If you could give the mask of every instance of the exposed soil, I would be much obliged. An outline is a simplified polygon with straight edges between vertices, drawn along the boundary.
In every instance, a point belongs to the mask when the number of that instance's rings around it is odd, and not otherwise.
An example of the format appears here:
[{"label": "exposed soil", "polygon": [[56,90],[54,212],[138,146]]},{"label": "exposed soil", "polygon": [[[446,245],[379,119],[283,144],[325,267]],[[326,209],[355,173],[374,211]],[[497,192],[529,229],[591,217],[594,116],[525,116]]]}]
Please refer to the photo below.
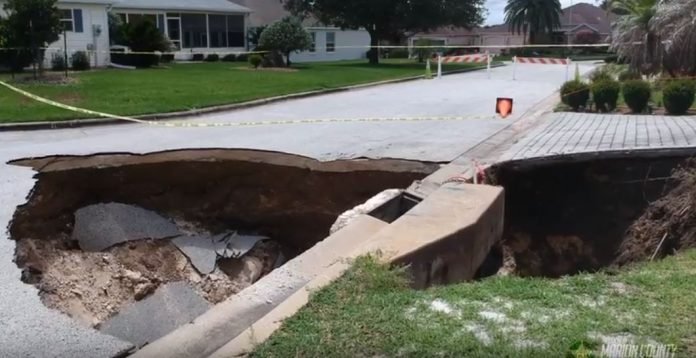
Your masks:
[{"label": "exposed soil", "polygon": [[[225,150],[196,151],[196,150],[149,154],[141,156],[122,154],[80,157],[53,157],[20,162],[38,170],[36,185],[27,203],[17,209],[10,227],[11,238],[17,241],[16,262],[23,271],[23,280],[38,287],[43,302],[89,325],[96,326],[130,303],[144,298],[165,282],[187,281],[212,303],[220,302],[253,283],[272,270],[280,253],[288,260],[326,237],[332,224],[341,213],[358,205],[385,189],[405,187],[436,170],[438,165],[395,160],[333,162],[323,163],[300,157],[277,153]],[[191,265],[186,257],[168,240],[128,242],[97,253],[83,252],[71,237],[75,210],[88,205],[115,202],[136,205],[174,219],[182,232],[192,231],[216,234],[230,230],[266,236],[273,240],[258,245],[241,259],[218,260],[218,268],[210,275],[201,275]]]},{"label": "exposed soil", "polygon": [[47,72],[42,75],[40,75],[36,78],[34,78],[33,74],[27,74],[17,75],[14,81],[15,83],[28,84],[56,85],[70,85],[79,83],[79,79],[73,76],[65,77],[64,73],[51,73]]},{"label": "exposed soil", "polygon": [[690,159],[672,175],[673,187],[665,196],[650,204],[644,214],[632,224],[619,248],[619,255],[615,261],[618,266],[633,262],[663,257],[682,249],[696,247],[696,160]]},{"label": "exposed soil", "polygon": [[[523,276],[540,276],[557,277],[585,271],[595,271],[613,264],[645,259],[647,252],[652,253],[665,232],[669,230],[671,239],[661,250],[665,253],[689,243],[693,245],[694,227],[694,212],[689,208],[693,201],[695,177],[693,168],[675,177],[686,177],[678,187],[671,172],[685,160],[685,156],[671,157],[593,160],[556,162],[508,163],[492,168],[489,172],[495,183],[506,188],[506,211],[503,247],[495,251],[489,261],[498,263],[498,268],[503,267],[502,273],[513,273]],[[628,233],[635,238],[624,240]]]},{"label": "exposed soil", "polygon": [[278,244],[273,242],[261,243],[241,259],[227,259],[224,266],[233,266],[235,270],[227,272],[218,269],[210,275],[202,275],[195,270],[184,255],[168,240],[147,240],[131,242],[113,247],[102,252],[84,252],[66,235],[61,234],[50,240],[36,240],[26,239],[18,242],[16,256],[18,265],[25,268],[24,280],[29,283],[36,284],[41,291],[41,299],[48,307],[60,310],[84,324],[95,326],[117,313],[124,306],[146,297],[157,289],[161,284],[169,282],[186,281],[198,290],[202,297],[212,303],[218,303],[247,287],[272,270],[280,251]]}]

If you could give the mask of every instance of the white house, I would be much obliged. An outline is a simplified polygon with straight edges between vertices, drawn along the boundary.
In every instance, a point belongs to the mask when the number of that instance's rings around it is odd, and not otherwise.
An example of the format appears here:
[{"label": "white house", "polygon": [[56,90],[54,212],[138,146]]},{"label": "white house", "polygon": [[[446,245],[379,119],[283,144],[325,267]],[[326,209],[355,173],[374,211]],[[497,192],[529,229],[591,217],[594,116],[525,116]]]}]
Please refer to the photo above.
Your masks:
[{"label": "white house", "polygon": [[116,0],[113,4],[111,11],[119,15],[125,23],[135,19],[150,18],[158,27],[172,42],[178,50],[176,54],[177,59],[189,59],[194,53],[215,52],[223,53],[228,52],[241,52],[246,50],[246,40],[247,18],[251,11],[247,8],[227,0]]},{"label": "white house", "polygon": [[[59,0],[57,6],[61,12],[61,20],[65,27],[65,40],[62,34],[57,42],[49,45],[46,58],[48,65],[54,53],[62,54],[66,43],[69,54],[79,51],[89,52],[93,66],[107,66],[110,61],[110,49],[108,19],[108,13],[113,12],[121,16],[124,21],[132,21],[137,18],[151,18],[161,31],[169,37],[178,49],[176,56],[182,59],[189,59],[192,53],[213,52],[240,52],[246,50],[246,36],[247,20],[250,10],[242,6],[226,0]],[[0,14],[4,15],[1,10],[4,1],[0,0]]]},{"label": "white house", "polygon": [[[352,60],[365,58],[370,44],[370,37],[366,30],[342,30],[336,27],[323,25],[311,18],[304,21],[305,28],[310,34],[313,41],[312,50],[291,54],[293,62],[310,62],[325,61]],[[280,0],[234,0],[252,11],[249,16],[249,27],[257,27],[270,24],[291,14],[284,9]]]},{"label": "white house", "polygon": [[[103,66],[107,64],[109,60],[108,52],[109,48],[108,20],[107,11],[114,0],[72,0],[68,1],[59,1],[57,6],[61,12],[61,21],[64,25],[66,29],[67,45],[71,52],[80,51],[91,51],[92,64],[96,66]],[[53,54],[62,53],[64,46],[64,41],[62,33],[60,39],[54,43],[49,45],[49,49],[47,51],[46,60],[48,64]],[[0,0],[0,13],[3,17],[5,14],[3,8],[5,1]]]}]

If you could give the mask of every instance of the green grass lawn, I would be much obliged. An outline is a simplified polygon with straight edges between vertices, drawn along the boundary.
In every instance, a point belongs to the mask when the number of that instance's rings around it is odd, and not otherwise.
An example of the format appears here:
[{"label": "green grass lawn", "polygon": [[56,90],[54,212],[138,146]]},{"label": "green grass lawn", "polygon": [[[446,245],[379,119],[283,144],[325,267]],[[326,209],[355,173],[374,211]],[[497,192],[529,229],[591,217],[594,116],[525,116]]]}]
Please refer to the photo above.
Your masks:
[{"label": "green grass lawn", "polygon": [[559,279],[504,277],[495,277],[477,281],[416,291],[408,288],[403,272],[389,269],[368,258],[360,258],[344,277],[313,295],[308,305],[285,323],[280,330],[254,352],[254,357],[395,357],[399,356],[416,357],[446,356],[457,357],[565,357],[582,341],[598,357],[603,344],[664,344],[675,350],[678,357],[696,356],[696,293],[696,249],[662,260],[618,271],[571,276]]},{"label": "green grass lawn", "polygon": [[[70,105],[113,114],[131,115],[179,111],[218,105],[235,103],[268,97],[307,91],[339,87],[424,74],[425,66],[409,60],[390,60],[374,66],[362,61],[351,61],[294,65],[295,72],[263,71],[250,70],[247,64],[220,62],[216,63],[174,64],[161,68],[130,71],[126,70],[105,69],[76,74],[77,83],[68,85],[18,85],[21,89]],[[75,113],[45,105],[23,97],[4,88],[0,88],[0,123],[65,120],[81,117]],[[476,66],[471,64],[447,65],[444,70],[458,69]],[[7,80],[10,75],[1,75],[0,79]]]}]

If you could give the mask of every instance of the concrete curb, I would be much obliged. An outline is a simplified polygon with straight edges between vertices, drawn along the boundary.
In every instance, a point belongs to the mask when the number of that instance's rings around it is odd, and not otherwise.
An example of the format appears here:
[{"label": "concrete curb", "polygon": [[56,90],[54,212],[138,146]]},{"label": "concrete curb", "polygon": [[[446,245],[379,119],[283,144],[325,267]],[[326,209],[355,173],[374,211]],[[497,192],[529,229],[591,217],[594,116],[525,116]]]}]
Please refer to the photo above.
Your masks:
[{"label": "concrete curb", "polygon": [[[227,111],[231,111],[255,107],[277,102],[318,96],[391,84],[395,84],[405,82],[423,79],[423,75],[415,76],[348,86],[303,92],[254,100],[240,103],[208,107],[197,109],[184,111],[133,116],[133,118],[145,120],[165,120],[196,116]],[[32,122],[10,123],[0,124],[0,132],[76,128],[95,126],[119,124],[126,124],[131,123],[123,120],[98,118],[96,119],[78,119],[62,121],[52,121]],[[487,68],[484,66],[483,66],[443,72],[443,75],[449,75],[477,71]],[[495,68],[505,66],[505,64],[495,64],[490,67]]]}]

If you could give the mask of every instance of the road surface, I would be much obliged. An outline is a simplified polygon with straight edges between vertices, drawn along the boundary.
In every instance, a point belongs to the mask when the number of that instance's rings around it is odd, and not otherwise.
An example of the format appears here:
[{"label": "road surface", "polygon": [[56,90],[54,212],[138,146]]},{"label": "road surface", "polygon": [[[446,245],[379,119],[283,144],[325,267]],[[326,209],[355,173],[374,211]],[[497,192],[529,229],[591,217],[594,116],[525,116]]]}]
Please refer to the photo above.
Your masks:
[{"label": "road surface", "polygon": [[[17,205],[23,205],[34,183],[32,170],[4,164],[13,159],[61,154],[77,155],[104,152],[123,152],[142,153],[184,148],[245,148],[281,151],[327,160],[364,157],[375,158],[396,158],[438,162],[447,162],[506,126],[556,91],[565,79],[565,66],[549,65],[518,65],[516,81],[512,81],[511,66],[493,69],[490,80],[484,71],[448,76],[438,80],[421,80],[277,103],[233,112],[213,114],[189,120],[203,122],[319,118],[471,116],[491,116],[487,119],[471,119],[455,121],[332,123],[249,127],[198,128],[166,128],[132,124],[72,129],[0,133],[0,226],[7,228]],[[57,312],[49,310],[41,303],[35,288],[20,281],[20,272],[13,262],[15,245],[3,231],[0,239],[0,356],[69,357],[109,357],[128,347],[126,343],[81,326]],[[510,97],[515,100],[513,117],[506,120],[493,118],[496,97]],[[592,65],[580,65],[581,73],[591,70]]]}]

